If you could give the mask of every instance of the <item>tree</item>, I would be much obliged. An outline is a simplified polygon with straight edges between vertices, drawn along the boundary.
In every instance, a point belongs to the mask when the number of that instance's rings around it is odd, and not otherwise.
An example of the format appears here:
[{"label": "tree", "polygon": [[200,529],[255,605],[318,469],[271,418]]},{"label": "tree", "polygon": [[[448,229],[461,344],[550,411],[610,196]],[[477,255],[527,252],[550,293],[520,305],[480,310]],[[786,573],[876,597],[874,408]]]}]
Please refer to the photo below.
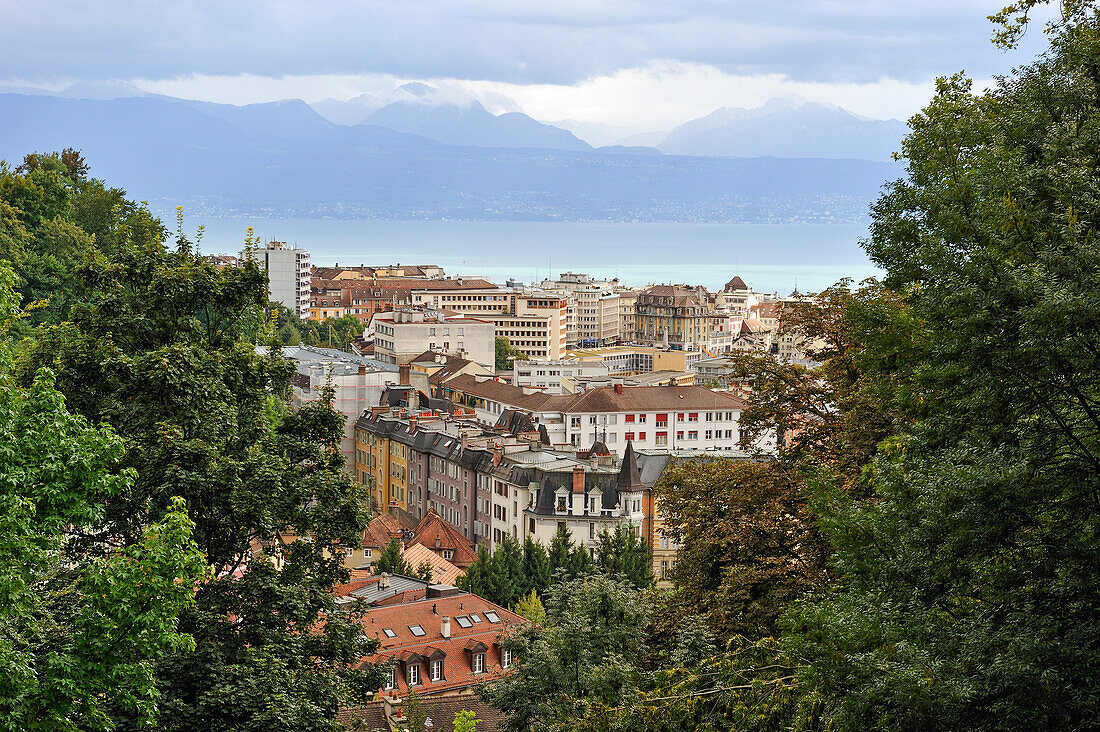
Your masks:
[{"label": "tree", "polygon": [[595,549],[595,565],[602,571],[611,575],[623,577],[638,589],[645,589],[655,584],[652,570],[653,560],[651,547],[630,527],[618,524],[611,533],[605,529],[597,536],[597,545]]},{"label": "tree", "polygon": [[533,588],[529,593],[516,602],[513,611],[526,619],[536,623],[541,623],[545,621],[546,615],[544,606],[539,596]]},{"label": "tree", "polygon": [[375,575],[384,573],[410,576],[413,571],[403,556],[403,545],[399,539],[393,538],[383,549],[374,565]]},{"label": "tree", "polygon": [[624,581],[596,574],[556,585],[547,594],[545,625],[525,624],[503,641],[504,647],[513,650],[517,659],[515,669],[496,683],[483,687],[479,692],[487,702],[507,715],[501,729],[514,731],[562,729],[573,717],[575,711],[592,701],[614,706],[634,692],[639,678],[631,660],[644,652],[644,639],[636,630],[646,622],[650,607],[644,596]]},{"label": "tree", "polygon": [[[123,709],[140,722],[153,722],[159,695],[152,670],[158,656],[193,646],[193,639],[176,628],[175,619],[182,608],[194,602],[194,585],[207,576],[203,558],[192,539],[193,526],[180,499],[173,499],[159,522],[147,526],[128,547],[113,547],[92,556],[70,542],[72,534],[99,523],[102,502],[130,488],[134,474],[119,467],[124,445],[108,426],[91,426],[83,417],[70,413],[49,369],[40,369],[27,389],[15,383],[8,343],[0,342],[0,476],[0,598],[0,665],[6,672],[0,684],[0,711],[5,729],[41,730],[106,728],[113,709]],[[5,335],[19,313],[14,274],[8,264],[0,262],[0,333]]]},{"label": "tree", "polygon": [[495,366],[498,371],[510,370],[512,367],[512,361],[526,359],[527,355],[523,352],[513,347],[507,337],[501,336],[495,337]]},{"label": "tree", "polygon": [[895,729],[1080,729],[1093,726],[1100,696],[1090,678],[1100,650],[1100,571],[1095,552],[1100,512],[1094,488],[1100,481],[1100,258],[1097,247],[1097,115],[1100,111],[1100,28],[1092,12],[1062,24],[1047,55],[977,96],[962,75],[938,81],[936,97],[913,121],[903,148],[908,170],[873,207],[868,253],[886,273],[883,285],[898,293],[925,338],[910,389],[920,409],[900,435],[885,439],[862,473],[872,497],[854,500],[835,493],[822,502],[822,525],[836,550],[834,564],[842,580],[800,613],[788,636],[793,651],[811,663],[798,674],[807,694],[821,698],[824,716],[836,727],[890,726]]},{"label": "tree", "polygon": [[666,517],[664,533],[679,545],[677,563],[671,574],[676,590],[676,601],[687,613],[705,616],[724,639],[736,634],[757,638],[775,633],[775,623],[793,601],[824,583],[827,547],[806,504],[801,484],[781,463],[719,459],[695,459],[675,463],[666,470],[654,488],[656,502]]},{"label": "tree", "polygon": [[[218,578],[199,587],[195,607],[181,611],[177,627],[195,638],[195,649],[163,657],[157,667],[160,687],[159,724],[168,729],[261,726],[271,729],[328,729],[337,710],[382,685],[379,669],[353,667],[371,647],[354,614],[336,613],[331,588],[347,579],[341,548],[356,545],[366,523],[363,494],[343,469],[338,447],[346,419],[332,407],[332,392],[292,413],[287,404],[292,370],[275,349],[262,357],[244,336],[261,317],[267,298],[265,275],[253,264],[220,270],[196,256],[181,231],[174,250],[167,251],[157,237],[140,241],[119,238],[116,252],[93,251],[75,271],[84,298],[71,308],[67,321],[41,333],[22,367],[25,380],[40,366],[52,364],[69,405],[93,422],[107,422],[125,439],[125,464],[137,472],[132,484],[103,503],[103,521],[73,539],[88,552],[112,542],[127,547],[139,541],[145,527],[162,521],[176,494],[186,499],[196,541]],[[121,727],[136,725],[134,717],[120,708],[116,718]],[[139,229],[130,235],[155,236],[156,230]]]},{"label": "tree", "polygon": [[426,559],[413,571],[412,576],[425,582],[430,583],[433,581],[433,574],[434,570],[431,561]]},{"label": "tree", "polygon": [[454,732],[476,732],[477,722],[481,720],[476,719],[476,713],[468,710],[456,712],[453,724],[453,728]]},{"label": "tree", "polygon": [[552,577],[550,565],[546,549],[529,534],[524,540],[523,551],[523,594],[527,594],[527,590],[541,594],[549,587]]}]

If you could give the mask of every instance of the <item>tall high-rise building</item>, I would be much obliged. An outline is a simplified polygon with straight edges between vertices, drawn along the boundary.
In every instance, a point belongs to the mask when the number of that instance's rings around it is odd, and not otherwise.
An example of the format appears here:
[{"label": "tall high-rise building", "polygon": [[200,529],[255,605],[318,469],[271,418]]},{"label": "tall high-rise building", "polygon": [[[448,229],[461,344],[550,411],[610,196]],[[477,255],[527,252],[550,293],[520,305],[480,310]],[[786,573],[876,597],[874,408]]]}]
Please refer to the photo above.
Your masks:
[{"label": "tall high-rise building", "polygon": [[241,251],[241,259],[253,259],[268,273],[270,301],[282,304],[303,319],[309,318],[310,298],[311,268],[309,251],[288,246],[286,242],[270,241],[260,248]]}]

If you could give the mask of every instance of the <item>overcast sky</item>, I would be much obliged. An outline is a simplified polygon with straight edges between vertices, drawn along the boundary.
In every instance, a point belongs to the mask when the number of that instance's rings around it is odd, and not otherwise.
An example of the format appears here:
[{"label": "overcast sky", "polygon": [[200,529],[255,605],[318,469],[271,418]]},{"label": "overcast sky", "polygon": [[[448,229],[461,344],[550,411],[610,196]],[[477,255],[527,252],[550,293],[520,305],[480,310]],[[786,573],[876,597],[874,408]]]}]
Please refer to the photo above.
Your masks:
[{"label": "overcast sky", "polygon": [[107,4],[58,0],[0,0],[0,85],[28,85],[56,89],[75,82],[128,81],[150,91],[221,102],[242,103],[297,97],[312,101],[327,97],[348,98],[361,93],[384,94],[398,84],[415,79],[475,92],[502,110],[514,106],[542,120],[576,119],[638,130],[664,128],[724,106],[757,106],[770,97],[792,94],[839,105],[873,118],[907,117],[928,101],[933,77],[961,70],[982,81],[1029,60],[1045,44],[1037,22],[1017,51],[1003,53],[988,43],[992,28],[986,16],[1004,4],[1004,0],[814,0],[539,0],[249,0],[116,0]]}]

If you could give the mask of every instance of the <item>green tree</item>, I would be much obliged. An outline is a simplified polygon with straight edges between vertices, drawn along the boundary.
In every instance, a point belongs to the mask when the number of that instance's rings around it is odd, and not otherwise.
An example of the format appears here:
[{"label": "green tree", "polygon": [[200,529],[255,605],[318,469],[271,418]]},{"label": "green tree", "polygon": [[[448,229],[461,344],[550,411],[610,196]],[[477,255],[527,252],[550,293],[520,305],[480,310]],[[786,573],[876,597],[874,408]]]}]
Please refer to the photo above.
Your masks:
[{"label": "green tree", "polygon": [[526,619],[536,623],[540,623],[544,622],[546,615],[544,606],[539,596],[533,588],[529,593],[518,600],[513,608],[513,611]]},{"label": "green tree", "polygon": [[[182,233],[174,250],[167,252],[158,239],[130,243],[114,252],[93,251],[75,271],[85,297],[72,308],[67,321],[41,333],[23,368],[28,375],[41,365],[52,365],[69,404],[88,419],[110,423],[126,442],[125,463],[137,471],[133,484],[103,504],[103,524],[73,540],[90,551],[108,541],[133,546],[148,526],[162,520],[174,495],[185,497],[196,540],[219,579],[199,587],[195,606],[180,613],[177,627],[195,637],[195,650],[164,657],[158,666],[160,726],[170,729],[265,727],[269,729],[328,729],[337,709],[380,685],[381,671],[353,667],[370,646],[353,614],[336,613],[331,589],[348,576],[340,558],[343,546],[356,546],[365,524],[364,497],[343,469],[338,447],[346,419],[331,406],[332,392],[292,413],[287,406],[291,369],[275,350],[261,357],[244,335],[260,319],[267,296],[265,277],[254,265],[220,270],[196,256]],[[116,718],[124,728],[136,720],[121,708]]]},{"label": "green tree", "polygon": [[596,566],[602,571],[611,575],[623,577],[638,589],[645,589],[655,584],[652,569],[653,560],[651,547],[630,527],[618,524],[611,533],[605,529],[598,534],[594,560]]},{"label": "green tree", "polygon": [[399,539],[393,538],[383,549],[374,565],[375,574],[387,573],[408,576],[413,575],[413,570],[403,556],[403,545]]},{"label": "green tree", "polygon": [[[150,524],[127,546],[89,554],[71,541],[72,535],[100,524],[103,502],[130,488],[134,473],[119,467],[124,445],[108,426],[92,427],[83,417],[70,413],[49,369],[38,370],[27,389],[14,382],[8,344],[0,342],[0,476],[0,625],[0,666],[6,671],[0,685],[0,728],[30,730],[70,730],[108,727],[113,709],[123,709],[136,720],[153,722],[159,695],[153,670],[158,656],[192,647],[193,639],[176,628],[176,615],[195,600],[195,583],[206,578],[206,566],[192,538],[193,526],[180,499],[172,499],[159,522]],[[0,332],[5,334],[18,313],[13,270],[0,261]]]},{"label": "green tree", "polygon": [[464,710],[456,713],[453,723],[453,728],[454,732],[476,732],[476,729],[478,720],[475,712]]},{"label": "green tree", "polygon": [[495,339],[495,366],[498,371],[511,370],[513,360],[522,360],[528,358],[526,354],[512,346],[508,338],[503,336],[497,336]]},{"label": "green tree", "polygon": [[522,590],[525,596],[529,590],[541,594],[549,587],[552,577],[550,564],[546,549],[529,534],[524,540],[523,551]]},{"label": "green tree", "polygon": [[664,533],[679,545],[676,565],[670,576],[676,588],[676,601],[687,614],[703,615],[724,638],[735,634],[758,638],[774,634],[776,621],[796,599],[823,585],[828,549],[807,506],[801,482],[780,463],[709,458],[681,461],[667,468],[655,487],[655,500],[665,516]]},{"label": "green tree", "polygon": [[1047,55],[977,96],[962,75],[940,80],[931,105],[913,119],[903,150],[908,170],[874,206],[868,253],[886,273],[884,284],[900,295],[924,337],[921,358],[913,374],[914,423],[896,437],[886,439],[862,474],[871,497],[860,501],[835,493],[821,496],[822,526],[836,549],[834,563],[842,580],[800,614],[788,637],[795,652],[811,662],[799,675],[807,694],[818,695],[829,723],[841,728],[888,726],[894,729],[1081,729],[1093,726],[1100,697],[1090,675],[1100,649],[1100,568],[1095,557],[1100,515],[1094,488],[1100,480],[1100,256],[1097,243],[1097,116],[1100,111],[1100,27],[1091,11],[1062,24]]},{"label": "green tree", "polygon": [[650,606],[646,598],[628,583],[601,575],[591,575],[559,584],[547,591],[546,624],[525,624],[503,641],[504,647],[515,651],[517,660],[515,669],[496,683],[484,687],[479,691],[487,702],[508,715],[501,728],[515,732],[566,729],[577,710],[593,703],[614,706],[633,694],[640,677],[632,661],[645,652],[645,639],[637,630],[647,622]]},{"label": "green tree", "polygon": [[433,572],[434,572],[432,564],[429,560],[425,559],[412,573],[412,576],[425,582],[431,583],[433,580]]}]

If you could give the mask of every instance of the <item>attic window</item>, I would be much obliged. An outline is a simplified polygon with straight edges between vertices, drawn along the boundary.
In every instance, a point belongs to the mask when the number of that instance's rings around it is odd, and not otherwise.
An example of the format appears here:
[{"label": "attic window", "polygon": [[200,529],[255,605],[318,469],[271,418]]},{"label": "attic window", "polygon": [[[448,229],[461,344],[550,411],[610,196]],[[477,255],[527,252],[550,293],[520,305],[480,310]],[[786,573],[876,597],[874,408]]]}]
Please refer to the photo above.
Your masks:
[{"label": "attic window", "polygon": [[383,628],[383,632],[387,638],[395,638],[396,634],[393,629],[389,628]]},{"label": "attic window", "polygon": [[483,622],[481,617],[475,613],[471,613],[469,616],[471,620],[475,623],[479,623]]},{"label": "attic window", "polygon": [[455,620],[461,628],[468,628],[472,626],[472,623],[469,617],[465,616],[456,616]]},{"label": "attic window", "polygon": [[417,624],[418,625],[412,625],[408,627],[410,631],[414,636],[419,637],[426,635],[426,632],[421,625]]},{"label": "attic window", "polygon": [[486,618],[491,623],[499,623],[500,619],[499,615],[494,611],[489,611],[484,613]]}]

